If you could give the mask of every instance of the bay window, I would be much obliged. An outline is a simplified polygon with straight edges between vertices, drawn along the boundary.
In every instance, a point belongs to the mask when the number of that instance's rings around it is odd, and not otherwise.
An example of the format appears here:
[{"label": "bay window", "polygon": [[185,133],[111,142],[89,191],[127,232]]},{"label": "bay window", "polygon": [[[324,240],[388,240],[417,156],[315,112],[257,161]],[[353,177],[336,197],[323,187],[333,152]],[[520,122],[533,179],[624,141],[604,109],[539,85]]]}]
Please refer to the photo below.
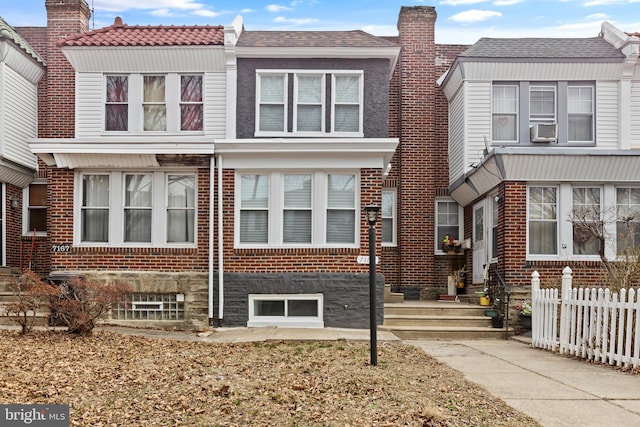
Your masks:
[{"label": "bay window", "polygon": [[76,244],[112,246],[140,246],[149,247],[179,245],[193,246],[195,242],[196,204],[196,175],[191,173],[172,173],[159,171],[142,173],[112,171],[108,173],[79,172],[78,211],[76,237]]},{"label": "bay window", "polygon": [[273,171],[269,173],[239,173],[236,179],[236,241],[238,246],[296,246],[300,247],[319,246],[345,247],[356,246],[358,183],[357,175],[344,173],[328,173],[320,171],[300,173],[286,173]]}]

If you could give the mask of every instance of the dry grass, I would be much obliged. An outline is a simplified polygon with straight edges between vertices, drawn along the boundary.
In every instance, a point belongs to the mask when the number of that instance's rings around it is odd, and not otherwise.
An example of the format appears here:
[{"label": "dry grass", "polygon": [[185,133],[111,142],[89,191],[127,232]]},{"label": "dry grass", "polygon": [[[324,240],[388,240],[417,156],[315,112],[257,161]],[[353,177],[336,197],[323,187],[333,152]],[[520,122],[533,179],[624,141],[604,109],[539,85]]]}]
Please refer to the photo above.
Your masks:
[{"label": "dry grass", "polygon": [[216,344],[144,338],[97,330],[93,336],[82,338],[59,333],[41,332],[21,337],[16,332],[0,331],[0,403],[70,404],[71,425],[83,426],[395,426],[535,426],[535,421],[510,407],[481,387],[465,380],[460,373],[438,362],[419,349],[398,343],[379,343],[378,367],[370,367],[368,342],[334,341],[310,342],[266,342],[239,344]]}]

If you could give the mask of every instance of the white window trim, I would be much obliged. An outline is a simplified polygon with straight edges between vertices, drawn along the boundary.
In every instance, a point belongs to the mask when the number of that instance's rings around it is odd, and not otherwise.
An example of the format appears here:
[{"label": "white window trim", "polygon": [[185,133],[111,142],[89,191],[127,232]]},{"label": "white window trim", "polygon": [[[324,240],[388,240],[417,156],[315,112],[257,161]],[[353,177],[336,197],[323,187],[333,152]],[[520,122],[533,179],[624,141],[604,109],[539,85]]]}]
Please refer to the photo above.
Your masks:
[{"label": "white window trim", "polygon": [[[352,137],[364,138],[364,70],[323,70],[311,69],[307,70],[293,69],[256,69],[255,119],[255,137],[293,136]],[[297,75],[323,75],[322,100],[322,132],[317,132],[296,131],[297,117]],[[335,106],[335,76],[359,76],[359,132],[334,132]],[[260,88],[261,81],[260,77],[265,75],[284,76],[284,131],[260,131]],[[328,133],[325,128],[326,124],[326,114],[327,106],[326,93],[327,75],[331,75],[331,129]],[[289,75],[293,75],[294,83],[294,89],[292,105],[293,111],[293,122],[292,131],[289,132],[288,114],[289,102],[288,88],[289,84]]]},{"label": "white window trim", "polygon": [[[601,188],[601,213],[604,206],[615,206],[615,186],[610,184],[605,185],[601,183],[573,185],[569,183],[536,183],[532,182],[527,184],[526,205],[526,259],[533,261],[543,260],[548,261],[600,261],[599,255],[573,255],[573,225],[571,218],[573,207],[573,188],[590,188],[597,187]],[[555,187],[556,191],[557,250],[557,254],[530,254],[529,249],[529,209],[529,187]],[[605,246],[605,254],[608,259],[615,259],[615,241],[606,241]],[[610,231],[604,231],[610,236],[615,235],[615,229],[611,230],[612,225],[608,225]]]},{"label": "white window trim", "polygon": [[[106,136],[137,135],[158,135],[183,134],[199,135],[203,134],[206,127],[206,115],[204,109],[206,104],[205,75],[200,73],[133,73],[129,74],[117,73],[104,73],[102,83],[102,94],[101,135]],[[183,76],[202,75],[203,131],[180,131],[181,123],[180,105],[184,104],[180,100],[181,78]],[[144,115],[143,106],[144,76],[165,76],[165,84],[166,126],[166,131],[143,131]],[[107,76],[128,76],[128,131],[106,131],[106,82]]]},{"label": "white window trim", "polygon": [[[516,84],[502,83],[497,82],[492,84],[491,89],[491,93],[492,97],[491,102],[491,124],[492,128],[491,130],[492,142],[498,144],[514,144],[518,143],[520,132],[520,85]],[[511,87],[515,88],[516,94],[516,104],[515,115],[516,127],[515,133],[516,139],[512,140],[493,140],[493,116],[500,114],[514,114],[514,113],[498,113],[494,111],[494,103],[493,90],[497,87]]]},{"label": "white window trim", "polygon": [[[323,313],[323,294],[248,294],[249,316],[247,327],[264,327],[271,326],[297,328],[324,328]],[[254,310],[254,302],[257,300],[265,300],[278,301],[283,300],[285,303],[285,312],[287,311],[287,300],[313,300],[317,301],[318,307],[318,316],[294,317],[280,316],[256,316]]]},{"label": "white window trim", "polygon": [[[108,172],[88,170],[75,171],[74,198],[74,246],[83,247],[142,247],[195,248],[198,244],[198,172],[193,170],[172,170],[151,171],[121,170]],[[152,183],[154,191],[152,197],[152,229],[151,242],[124,242],[124,176],[128,174],[145,174],[152,175]],[[169,175],[192,175],[195,181],[194,232],[194,242],[182,243],[167,242],[167,180]],[[107,242],[82,242],[82,191],[83,179],[84,175],[109,175],[109,238]]]},{"label": "white window trim", "polygon": [[[359,248],[360,222],[358,216],[360,209],[360,173],[356,170],[324,170],[320,171],[294,170],[268,171],[264,170],[236,170],[234,196],[234,248],[277,248],[281,247],[292,248]],[[308,244],[292,243],[286,245],[283,241],[283,214],[284,210],[283,177],[289,174],[312,174],[312,180],[312,242]],[[326,243],[326,229],[328,176],[333,174],[347,174],[355,176],[354,214],[355,218],[354,243]],[[254,175],[267,175],[269,180],[268,221],[268,243],[264,244],[254,243],[240,243],[241,189],[241,175]]]},{"label": "white window trim", "polygon": [[[382,242],[383,247],[397,247],[397,189],[393,188],[387,188],[383,189],[383,193],[387,193],[392,195],[393,204],[392,205],[392,238],[391,242]],[[382,225],[382,211],[381,215],[380,228]]]},{"label": "white window trim", "polygon": [[[441,242],[438,237],[438,225],[439,225],[437,216],[438,214],[438,203],[443,202],[452,202],[457,203],[453,198],[449,197],[439,197],[435,199],[434,212],[434,238],[435,246],[434,244],[435,254],[441,255],[446,253],[442,250],[442,246]],[[464,234],[464,212],[462,207],[458,203],[458,216],[459,220],[458,229],[458,234],[459,235],[455,236],[458,241],[462,241]]]},{"label": "white window trim", "polygon": [[[29,185],[23,189],[22,194],[22,236],[33,236],[34,232],[29,229]],[[37,184],[48,185],[47,179],[37,178],[29,184]],[[35,236],[47,236],[47,231],[36,231]],[[49,210],[49,205],[46,205],[45,208],[47,212],[47,217]]]}]

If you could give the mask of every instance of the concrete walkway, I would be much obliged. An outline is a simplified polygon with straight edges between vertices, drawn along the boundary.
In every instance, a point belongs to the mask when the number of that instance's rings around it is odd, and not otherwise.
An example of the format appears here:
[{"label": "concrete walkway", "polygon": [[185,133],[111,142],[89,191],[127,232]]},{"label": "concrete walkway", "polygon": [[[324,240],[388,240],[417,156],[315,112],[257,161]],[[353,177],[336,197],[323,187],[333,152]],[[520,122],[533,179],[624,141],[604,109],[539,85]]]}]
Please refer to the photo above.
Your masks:
[{"label": "concrete walkway", "polygon": [[640,376],[618,371],[611,367],[601,366],[569,358],[543,350],[534,349],[528,344],[512,340],[478,340],[474,341],[411,341],[406,343],[417,346],[440,361],[462,372],[467,379],[484,387],[511,406],[537,420],[541,425],[550,427],[569,426],[610,426],[625,427],[640,426]]}]

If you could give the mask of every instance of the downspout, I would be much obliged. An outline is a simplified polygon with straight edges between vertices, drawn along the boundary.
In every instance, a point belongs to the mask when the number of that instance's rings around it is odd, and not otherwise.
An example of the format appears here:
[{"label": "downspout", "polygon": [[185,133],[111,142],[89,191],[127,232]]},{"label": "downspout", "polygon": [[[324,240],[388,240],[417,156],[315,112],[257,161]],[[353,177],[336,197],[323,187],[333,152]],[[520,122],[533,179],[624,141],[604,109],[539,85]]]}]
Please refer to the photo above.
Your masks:
[{"label": "downspout", "polygon": [[218,326],[222,326],[224,317],[224,258],[223,254],[224,246],[223,223],[223,173],[222,156],[218,155],[217,159],[218,183],[218,261],[218,286],[219,290],[218,301],[218,307],[219,311],[218,316]]},{"label": "downspout", "polygon": [[210,182],[209,191],[210,195],[209,200],[209,219],[210,223],[209,230],[209,245],[208,268],[208,310],[209,326],[213,326],[214,308],[213,304],[214,278],[214,253],[215,231],[213,226],[212,226],[214,218],[214,194],[215,184],[214,180],[215,174],[215,159],[211,157],[210,166]]}]

